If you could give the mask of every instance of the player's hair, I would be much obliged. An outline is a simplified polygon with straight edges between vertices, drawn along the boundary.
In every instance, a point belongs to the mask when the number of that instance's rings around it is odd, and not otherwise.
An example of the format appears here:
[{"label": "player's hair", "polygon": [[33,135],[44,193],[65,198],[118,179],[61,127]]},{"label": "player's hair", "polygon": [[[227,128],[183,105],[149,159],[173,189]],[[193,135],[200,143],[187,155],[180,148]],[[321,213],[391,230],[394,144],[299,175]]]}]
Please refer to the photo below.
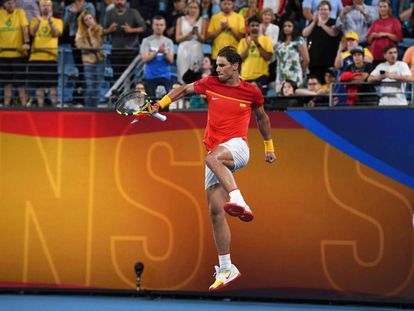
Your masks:
[{"label": "player's hair", "polygon": [[235,64],[235,63],[239,64],[239,70],[240,72],[242,62],[242,58],[241,57],[238,53],[235,47],[231,46],[227,46],[223,48],[218,52],[218,56],[226,58],[228,62],[232,63],[230,64]]}]

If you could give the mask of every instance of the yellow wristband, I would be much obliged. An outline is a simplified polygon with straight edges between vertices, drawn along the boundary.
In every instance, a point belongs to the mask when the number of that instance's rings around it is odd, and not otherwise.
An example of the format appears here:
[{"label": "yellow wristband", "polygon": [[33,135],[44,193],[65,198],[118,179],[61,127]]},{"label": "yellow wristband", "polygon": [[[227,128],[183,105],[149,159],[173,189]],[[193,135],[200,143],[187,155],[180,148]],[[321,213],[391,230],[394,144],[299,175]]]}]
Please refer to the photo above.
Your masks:
[{"label": "yellow wristband", "polygon": [[274,152],[274,148],[273,141],[271,138],[270,140],[264,141],[265,148],[265,152]]},{"label": "yellow wristband", "polygon": [[165,95],[157,104],[159,107],[164,108],[171,104],[172,100],[171,99],[168,95]]}]

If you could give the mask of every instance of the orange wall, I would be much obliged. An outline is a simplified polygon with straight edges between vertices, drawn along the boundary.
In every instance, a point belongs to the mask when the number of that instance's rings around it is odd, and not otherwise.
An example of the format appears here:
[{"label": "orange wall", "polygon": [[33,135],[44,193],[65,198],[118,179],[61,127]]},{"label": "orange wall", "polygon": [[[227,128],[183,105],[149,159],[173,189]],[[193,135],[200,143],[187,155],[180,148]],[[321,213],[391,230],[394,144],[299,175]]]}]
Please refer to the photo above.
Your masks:
[{"label": "orange wall", "polygon": [[[204,130],[197,125],[178,130],[144,130],[148,125],[157,126],[155,122],[143,120],[135,129],[123,120],[123,134],[74,138],[54,135],[19,134],[2,131],[0,137],[0,281],[4,283],[27,283],[112,288],[135,288],[134,263],[144,261],[143,287],[149,289],[205,291],[212,280],[213,267],[217,261],[204,193],[204,147],[201,141]],[[330,146],[303,128],[286,126],[274,128],[272,133],[276,143],[278,159],[274,166],[264,163],[262,140],[256,128],[250,131],[251,160],[247,167],[235,174],[238,184],[256,217],[252,223],[245,223],[233,218],[229,219],[232,232],[232,259],[244,275],[231,289],[298,289],[308,291],[324,291],[358,297],[370,295],[400,299],[414,299],[412,209],[414,190],[396,182],[364,166]],[[76,127],[77,118],[71,116],[64,124]],[[2,122],[8,122],[9,115],[1,115]],[[44,126],[35,122],[33,128]]]}]

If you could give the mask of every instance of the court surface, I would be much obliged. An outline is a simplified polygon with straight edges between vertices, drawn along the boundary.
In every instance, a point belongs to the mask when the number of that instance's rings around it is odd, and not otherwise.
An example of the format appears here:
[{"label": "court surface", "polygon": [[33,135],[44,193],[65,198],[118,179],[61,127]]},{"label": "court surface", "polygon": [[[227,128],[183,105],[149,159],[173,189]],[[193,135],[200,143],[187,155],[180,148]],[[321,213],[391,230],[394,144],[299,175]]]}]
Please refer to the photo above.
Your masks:
[{"label": "court surface", "polygon": [[218,311],[231,310],[237,311],[244,310],[265,311],[269,310],[282,311],[297,311],[301,310],[308,311],[359,311],[363,310],[368,311],[389,311],[402,310],[397,308],[387,307],[357,306],[340,306],[307,304],[262,302],[213,300],[179,299],[168,299],[164,298],[160,299],[148,298],[122,297],[82,296],[52,295],[22,295],[4,294],[0,296],[0,311],[58,311],[83,311],[81,310],[96,311],[182,311],[192,310],[199,311]]}]

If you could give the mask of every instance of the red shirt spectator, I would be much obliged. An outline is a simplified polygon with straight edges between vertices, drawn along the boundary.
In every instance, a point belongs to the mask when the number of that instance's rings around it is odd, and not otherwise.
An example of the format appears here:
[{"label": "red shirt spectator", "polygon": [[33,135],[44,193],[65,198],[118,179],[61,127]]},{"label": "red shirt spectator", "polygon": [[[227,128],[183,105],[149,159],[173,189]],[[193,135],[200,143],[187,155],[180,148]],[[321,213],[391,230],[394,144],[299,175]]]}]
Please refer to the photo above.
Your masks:
[{"label": "red shirt spectator", "polygon": [[403,36],[402,31],[401,23],[397,18],[393,17],[391,12],[391,8],[387,0],[381,0],[379,3],[379,19],[375,21],[371,26],[368,32],[367,37],[367,41],[370,45],[370,49],[374,57],[374,60],[376,63],[384,61],[384,48],[391,44],[396,44],[401,41]]}]

